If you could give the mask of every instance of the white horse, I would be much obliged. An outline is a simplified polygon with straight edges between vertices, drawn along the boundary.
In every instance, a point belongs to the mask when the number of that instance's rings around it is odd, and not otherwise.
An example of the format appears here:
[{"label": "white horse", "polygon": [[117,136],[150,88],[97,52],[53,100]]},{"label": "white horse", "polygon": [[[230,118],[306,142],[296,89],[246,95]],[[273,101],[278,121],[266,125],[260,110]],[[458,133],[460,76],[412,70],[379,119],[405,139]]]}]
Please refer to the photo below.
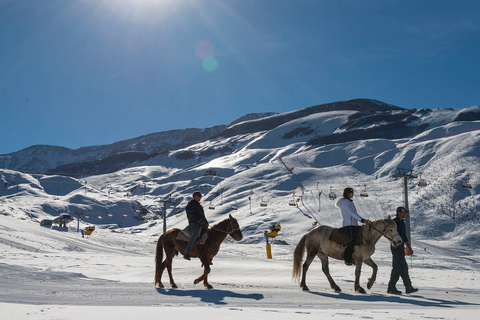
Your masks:
[{"label": "white horse", "polygon": [[[332,278],[329,272],[328,256],[340,260],[344,260],[345,245],[340,244],[330,239],[335,228],[325,225],[321,225],[303,236],[294,251],[293,278],[298,281],[301,269],[300,266],[306,249],[307,255],[306,259],[303,265],[303,269],[300,287],[304,290],[309,290],[306,284],[306,274],[311,263],[317,255],[322,263],[322,269],[330,283],[332,289],[338,292],[342,291]],[[378,268],[371,258],[375,250],[375,245],[382,235],[390,241],[391,245],[395,247],[401,244],[402,240],[398,233],[395,222],[388,215],[388,218],[376,220],[367,225],[361,226],[358,231],[353,254],[353,259],[355,263],[355,281],[354,288],[356,292],[362,293],[366,293],[359,283],[361,271],[362,263],[369,265],[373,270],[372,276],[368,279],[367,288],[370,289],[375,282]]]}]

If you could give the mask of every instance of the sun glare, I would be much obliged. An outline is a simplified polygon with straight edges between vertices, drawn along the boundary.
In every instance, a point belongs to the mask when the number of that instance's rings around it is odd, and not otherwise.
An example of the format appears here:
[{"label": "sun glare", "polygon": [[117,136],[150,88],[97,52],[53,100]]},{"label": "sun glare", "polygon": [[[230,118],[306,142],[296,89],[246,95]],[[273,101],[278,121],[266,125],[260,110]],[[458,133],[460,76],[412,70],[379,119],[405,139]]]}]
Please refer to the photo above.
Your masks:
[{"label": "sun glare", "polygon": [[126,22],[142,24],[158,24],[176,12],[180,7],[183,1],[169,0],[102,0],[103,7],[110,11]]}]

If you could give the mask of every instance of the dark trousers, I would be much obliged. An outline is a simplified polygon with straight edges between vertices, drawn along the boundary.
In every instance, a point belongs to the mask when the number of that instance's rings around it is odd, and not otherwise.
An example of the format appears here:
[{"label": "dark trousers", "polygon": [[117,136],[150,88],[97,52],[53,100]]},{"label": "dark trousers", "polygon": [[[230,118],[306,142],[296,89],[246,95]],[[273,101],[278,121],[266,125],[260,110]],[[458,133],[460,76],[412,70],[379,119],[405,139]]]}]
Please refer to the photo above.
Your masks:
[{"label": "dark trousers", "polygon": [[353,254],[355,240],[359,227],[360,226],[346,226],[342,228],[350,238],[350,242],[347,245],[344,255],[344,260],[347,262],[352,262],[353,260],[352,256]]},{"label": "dark trousers", "polygon": [[202,229],[202,227],[195,222],[189,222],[190,239],[187,245],[185,254],[190,254],[192,250],[194,245],[201,233]]},{"label": "dark trousers", "polygon": [[411,281],[409,275],[408,269],[408,265],[405,258],[405,249],[403,245],[396,247],[391,247],[392,257],[392,269],[390,279],[388,286],[388,290],[396,289],[396,284],[401,277],[406,288],[411,287]]}]

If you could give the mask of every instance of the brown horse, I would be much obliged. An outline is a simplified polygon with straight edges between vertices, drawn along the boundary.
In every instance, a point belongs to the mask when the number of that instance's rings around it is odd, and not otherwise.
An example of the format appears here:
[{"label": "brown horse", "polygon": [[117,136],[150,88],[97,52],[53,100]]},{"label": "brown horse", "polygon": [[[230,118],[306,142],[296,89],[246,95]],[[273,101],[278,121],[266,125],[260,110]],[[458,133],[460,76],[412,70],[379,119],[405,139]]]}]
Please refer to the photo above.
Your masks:
[{"label": "brown horse", "polygon": [[[293,278],[299,280],[301,270],[300,266],[303,259],[304,251],[306,250],[307,256],[303,266],[302,278],[299,286],[304,290],[309,290],[306,284],[306,274],[311,263],[317,255],[322,263],[322,269],[326,276],[330,284],[331,288],[338,292],[342,291],[332,278],[329,272],[328,256],[340,260],[344,260],[344,256],[345,246],[330,240],[334,228],[326,225],[321,225],[303,236],[294,251]],[[368,225],[361,226],[358,232],[359,244],[354,246],[353,258],[356,267],[354,288],[356,292],[362,293],[366,293],[364,289],[359,285],[359,280],[361,272],[362,262],[372,267],[373,271],[371,278],[368,279],[367,288],[370,289],[373,285],[375,281],[378,268],[371,258],[375,250],[375,245],[383,234],[390,241],[391,245],[395,247],[401,244],[402,240],[397,231],[396,223],[389,217],[386,219],[381,219],[370,222]]]},{"label": "brown horse", "polygon": [[[204,287],[210,289],[214,288],[208,282],[207,278],[210,271],[211,263],[214,257],[218,252],[221,244],[228,235],[236,241],[242,240],[243,236],[237,220],[230,214],[228,218],[214,225],[207,231],[208,237],[204,244],[196,244],[193,249],[190,255],[192,257],[198,257],[201,261],[204,268],[204,273],[194,280],[194,284],[197,284],[203,280]],[[172,260],[179,252],[184,255],[188,241],[177,240],[177,236],[181,230],[175,227],[161,235],[157,243],[155,263],[156,263],[155,278],[155,284],[162,288],[164,287],[161,280],[164,269],[167,268],[171,287],[177,288],[172,276]],[[166,257],[162,263],[164,249]]]}]

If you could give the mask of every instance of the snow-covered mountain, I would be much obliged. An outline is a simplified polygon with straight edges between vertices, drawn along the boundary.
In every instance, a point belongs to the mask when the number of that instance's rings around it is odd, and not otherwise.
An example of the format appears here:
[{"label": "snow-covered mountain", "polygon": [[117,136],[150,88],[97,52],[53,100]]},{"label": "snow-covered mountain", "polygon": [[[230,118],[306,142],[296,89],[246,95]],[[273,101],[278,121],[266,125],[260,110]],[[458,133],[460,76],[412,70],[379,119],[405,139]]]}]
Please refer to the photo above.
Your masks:
[{"label": "snow-covered mountain", "polygon": [[[312,107],[285,114],[269,114],[259,119],[248,120],[222,127],[155,134],[110,145],[69,150],[64,148],[32,147],[11,155],[2,156],[0,195],[0,212],[37,221],[54,217],[61,213],[69,213],[79,218],[82,226],[93,225],[130,230],[137,228],[160,233],[162,225],[163,200],[172,200],[166,211],[168,226],[183,226],[185,222],[182,212],[193,191],[200,190],[205,196],[203,200],[210,221],[217,221],[228,213],[234,213],[239,219],[245,232],[245,243],[263,242],[263,233],[274,221],[283,224],[282,234],[286,242],[295,242],[298,235],[308,230],[315,223],[340,225],[340,217],[329,194],[340,196],[344,187],[351,186],[357,190],[356,203],[359,210],[366,218],[377,219],[393,213],[396,206],[403,205],[403,180],[393,177],[398,168],[412,169],[417,178],[409,180],[409,203],[412,210],[412,231],[438,238],[458,236],[458,232],[470,232],[461,241],[476,247],[480,244],[476,227],[478,223],[479,200],[480,108],[407,110],[372,100],[354,100]],[[35,174],[12,169],[7,165],[24,167],[33,163],[45,163],[44,168],[64,168],[69,175]],[[101,162],[110,167],[101,174],[87,174],[93,168],[102,173]],[[133,151],[149,155],[144,157],[132,155]],[[63,165],[59,166],[59,153],[63,158]],[[368,197],[360,197],[360,191],[368,193]],[[129,162],[121,157],[132,154]],[[90,160],[101,154],[103,160]]]}]

